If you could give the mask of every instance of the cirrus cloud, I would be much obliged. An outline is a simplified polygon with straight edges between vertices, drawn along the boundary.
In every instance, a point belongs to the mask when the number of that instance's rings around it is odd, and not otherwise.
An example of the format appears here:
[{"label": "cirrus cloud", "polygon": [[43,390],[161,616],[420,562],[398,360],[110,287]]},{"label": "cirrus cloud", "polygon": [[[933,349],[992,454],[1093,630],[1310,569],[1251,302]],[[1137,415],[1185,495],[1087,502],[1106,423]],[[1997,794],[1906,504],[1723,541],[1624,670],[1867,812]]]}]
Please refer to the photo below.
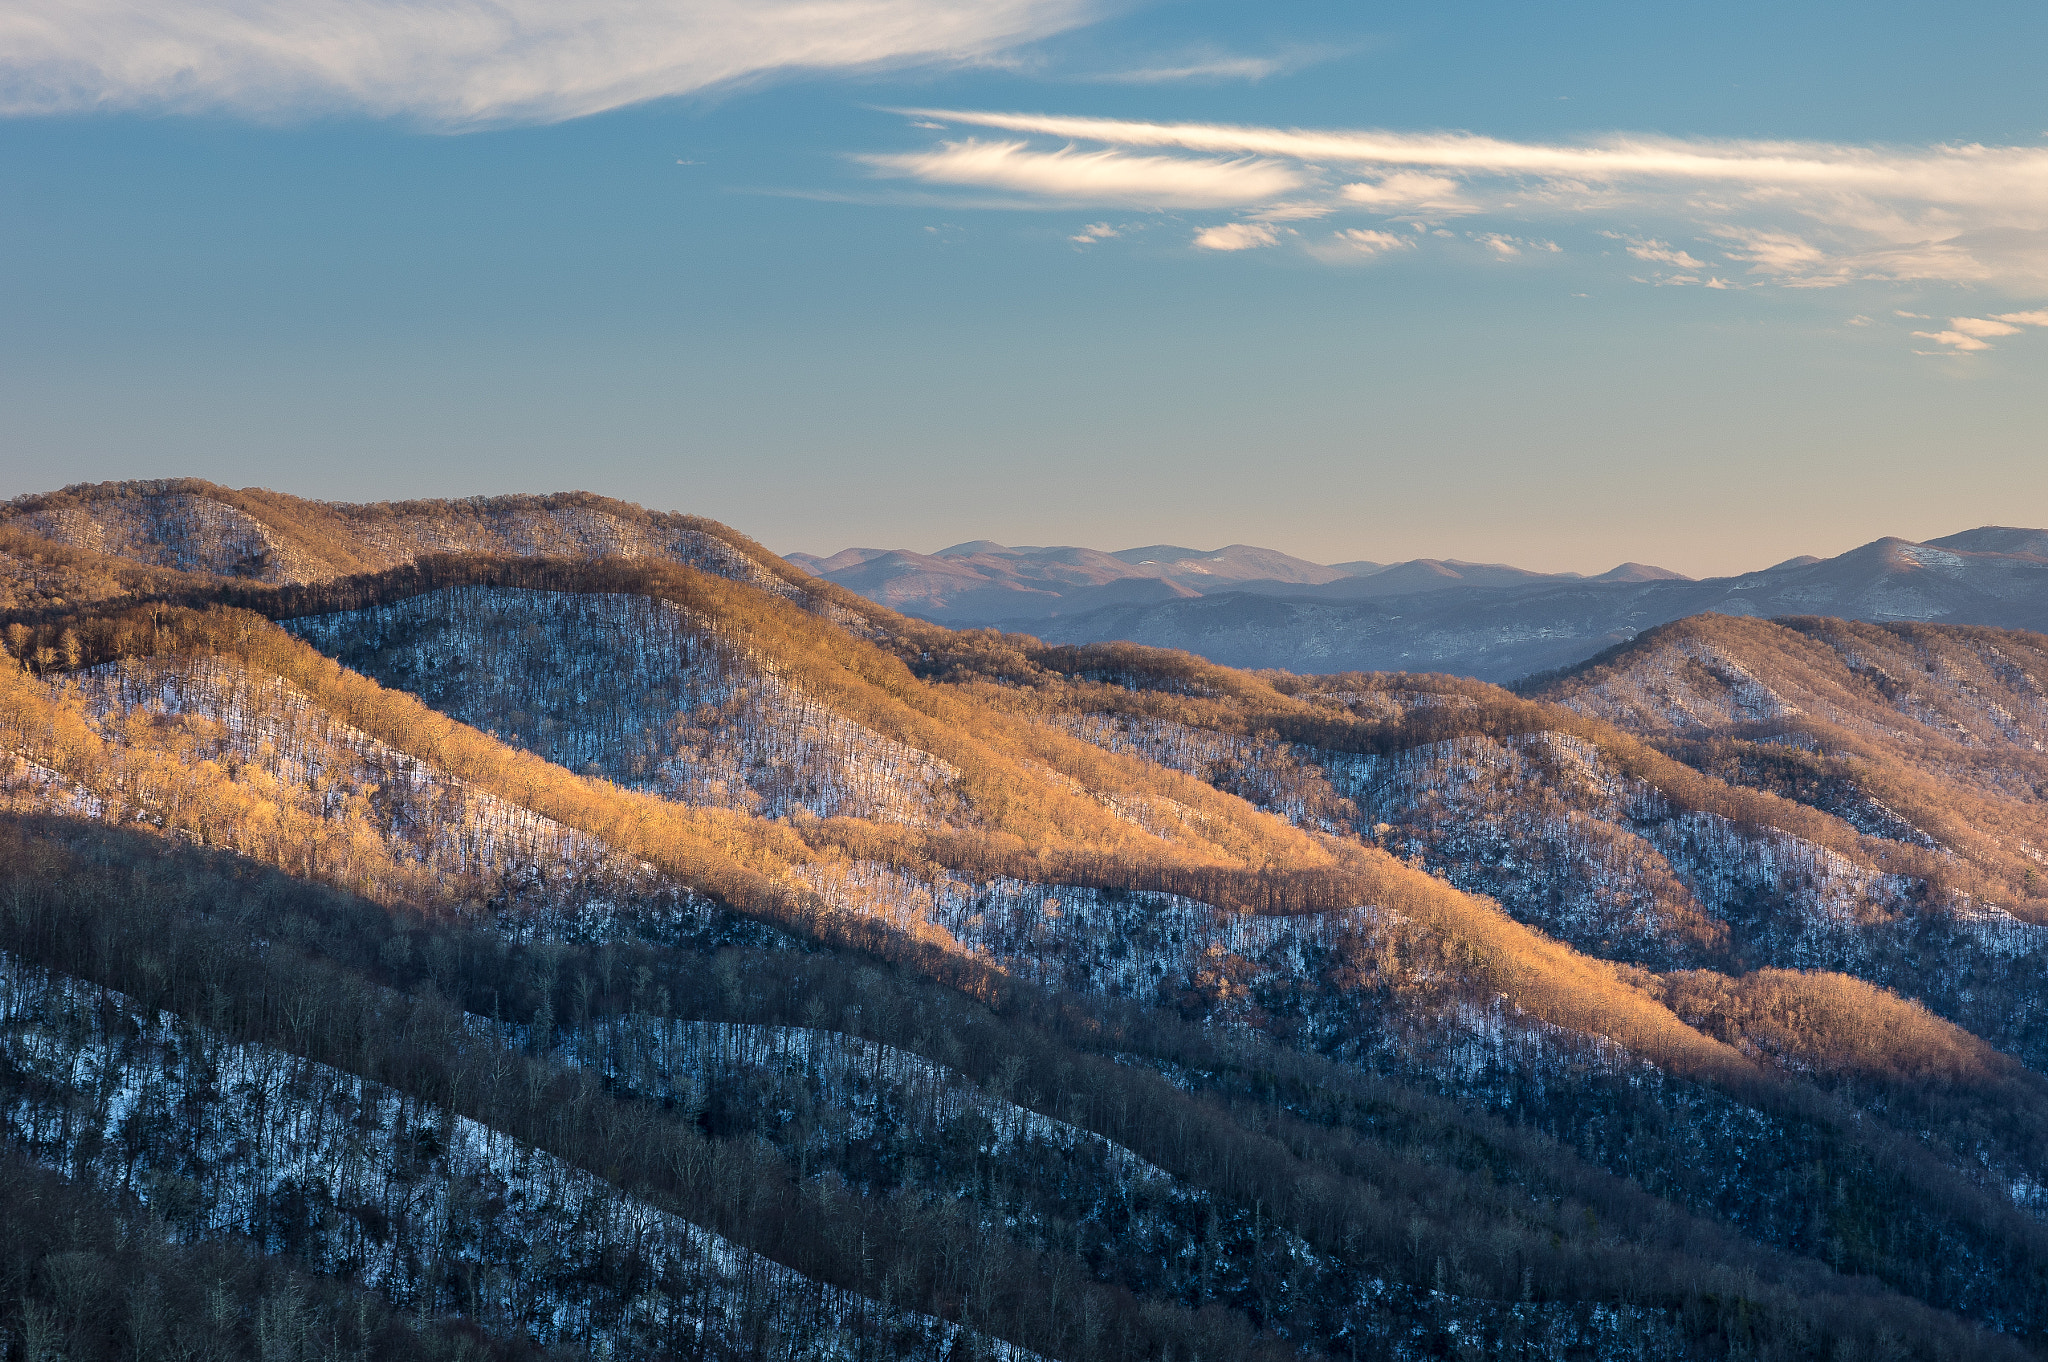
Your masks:
[{"label": "cirrus cloud", "polygon": [[971,138],[920,152],[866,155],[856,158],[879,173],[916,179],[926,183],[1003,190],[1072,205],[1162,208],[1214,208],[1259,204],[1282,196],[1304,184],[1304,174],[1277,161],[1261,158],[1224,159],[1131,154],[1117,149],[1083,150],[1069,147],[1041,151],[1022,141],[987,141]]},{"label": "cirrus cloud", "polygon": [[1338,230],[1308,245],[1309,253],[1322,260],[1332,263],[1355,263],[1415,249],[1416,239],[1376,229],[1352,228]]},{"label": "cirrus cloud", "polygon": [[784,70],[864,68],[911,62],[970,63],[1090,20],[1099,12],[1091,0],[551,0],[12,0],[0,9],[0,115],[29,115],[115,110],[212,111],[267,118],[336,111],[409,118],[444,128],[561,121],[655,98],[692,93]]},{"label": "cirrus cloud", "polygon": [[2011,204],[2017,194],[2038,208],[2048,207],[2048,150],[1967,145],[1904,150],[1799,142],[1711,141],[1615,136],[1580,144],[1521,143],[1466,133],[1339,132],[1202,124],[1169,124],[1099,118],[986,112],[908,110],[948,122],[1125,146],[1163,147],[1363,164],[1425,166],[1480,175],[1527,175],[1603,183],[1642,180],[1814,189],[1994,206]]},{"label": "cirrus cloud", "polygon": [[[2048,147],[1960,145],[1893,147],[1786,141],[1714,141],[1619,135],[1579,142],[1518,142],[1461,132],[1341,131],[950,110],[904,110],[914,115],[1019,135],[1060,139],[1074,156],[1082,146],[1156,160],[1232,157],[1277,177],[1291,168],[1297,184],[1285,192],[1285,212],[1296,218],[1347,212],[1439,222],[1454,216],[1587,223],[1627,241],[1630,255],[1687,272],[1658,282],[1694,282],[1713,272],[1739,271],[1762,283],[1821,289],[1859,282],[1941,283],[2034,293],[2048,289]],[[1700,241],[1719,242],[1720,261],[1666,239],[1674,226]],[[1283,195],[1245,204],[1270,221]],[[1650,222],[1667,225],[1659,236],[1641,231]]]},{"label": "cirrus cloud", "polygon": [[1682,269],[1697,271],[1706,268],[1705,264],[1683,249],[1653,238],[1633,238],[1611,232],[1604,232],[1603,235],[1622,242],[1627,253],[1633,258],[1651,263],[1666,264]]}]

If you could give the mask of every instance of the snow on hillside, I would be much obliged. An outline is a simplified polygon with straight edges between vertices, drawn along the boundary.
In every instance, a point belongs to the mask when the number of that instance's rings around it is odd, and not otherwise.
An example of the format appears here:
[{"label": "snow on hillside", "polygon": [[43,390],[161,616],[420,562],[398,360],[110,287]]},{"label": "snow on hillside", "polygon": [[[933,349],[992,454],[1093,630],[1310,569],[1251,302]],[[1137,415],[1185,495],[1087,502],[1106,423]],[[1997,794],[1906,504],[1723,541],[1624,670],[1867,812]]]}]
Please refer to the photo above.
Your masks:
[{"label": "snow on hillside", "polygon": [[[995,1362],[1033,1362],[1034,1353],[807,1278],[498,1131],[333,1068],[263,1045],[232,1042],[171,1017],[142,1013],[127,997],[0,956],[0,1124],[35,1160],[75,1180],[141,1200],[179,1241],[243,1238],[323,1272],[345,1275],[424,1315],[463,1313],[489,1329],[600,1356],[757,1355],[763,1339],[802,1340],[802,1360],[985,1357]],[[1436,1290],[1390,1285],[1369,1267],[1318,1254],[1254,1210],[1219,1205],[1096,1135],[1003,1100],[908,1052],[814,1029],[679,1023],[615,1018],[563,1042],[557,1057],[604,1065],[621,1090],[695,1109],[721,1089],[741,1103],[816,1093],[853,1120],[814,1144],[813,1183],[841,1176],[830,1155],[876,1139],[931,1151],[933,1123],[957,1131],[970,1158],[1000,1158],[1010,1172],[1038,1178],[1044,1206],[991,1198],[993,1186],[958,1189],[1017,1236],[1045,1233],[1039,1213],[1093,1209],[1081,1242],[1112,1242],[1156,1263],[1154,1288],[1184,1299],[1247,1302],[1279,1281],[1305,1312],[1292,1329],[1362,1340],[1392,1359],[1424,1358],[1441,1337],[1515,1337],[1602,1362],[1683,1356],[1671,1317],[1655,1310],[1572,1301],[1514,1302],[1460,1295],[1463,1272],[1439,1270]],[[474,1018],[477,1045],[495,1045],[504,1029]]]},{"label": "snow on hillside", "polygon": [[[637,867],[628,867],[594,838],[459,781],[337,719],[279,677],[254,675],[215,658],[123,660],[79,673],[73,683],[85,709],[105,738],[120,742],[135,722],[159,726],[173,733],[192,761],[214,761],[257,798],[293,804],[324,820],[358,820],[390,849],[439,874],[461,878],[495,878],[538,890],[553,882],[592,880],[605,872],[639,879]],[[131,812],[138,821],[151,821],[152,810],[144,804]]]},{"label": "snow on hillside", "polygon": [[307,582],[332,574],[325,564],[295,548],[250,514],[208,497],[182,492],[169,492],[151,496],[103,499],[93,503],[38,510],[22,518],[22,525],[57,542],[154,566],[275,582]]},{"label": "snow on hillside", "polygon": [[434,553],[470,554],[474,553],[581,558],[617,557],[667,559],[792,599],[802,594],[725,540],[701,530],[660,523],[636,523],[595,506],[562,505],[539,509],[517,501],[480,498],[443,505],[416,503],[418,510],[379,518],[356,516],[361,542],[394,563]]},{"label": "snow on hillside", "polygon": [[[1419,1299],[1382,1281],[1367,1267],[1321,1253],[1253,1210],[1226,1205],[1095,1132],[1025,1107],[1003,1095],[1018,1085],[999,1075],[984,1086],[917,1053],[825,1029],[679,1021],[629,1015],[607,1019],[559,1038],[551,1057],[602,1072],[613,1089],[673,1104],[718,1128],[743,1106],[785,1155],[815,1170],[813,1179],[846,1178],[876,1192],[951,1188],[994,1229],[1024,1238],[1053,1233],[1076,1241],[1087,1254],[1151,1262],[1155,1289],[1182,1299],[1242,1304],[1258,1299],[1258,1281],[1287,1280],[1298,1317],[1276,1327],[1297,1338],[1376,1338],[1393,1358],[1415,1356],[1428,1346],[1421,1332],[1405,1340],[1387,1319],[1389,1306],[1415,1314]],[[1559,1347],[1592,1347],[1594,1357],[1611,1358],[1625,1336],[1655,1356],[1670,1343],[1668,1320],[1648,1311],[1625,1320],[1567,1305],[1502,1305],[1440,1289],[1427,1307],[1452,1333],[1520,1332],[1548,1336]],[[528,1030],[475,1020],[485,1032],[531,1041]]]},{"label": "snow on hillside", "polygon": [[[1292,1047],[1434,1091],[1547,1133],[1598,1165],[1770,1243],[1807,1251],[1814,1221],[1805,1207],[1815,1144],[1780,1120],[1714,1087],[1673,1076],[1605,1037],[1564,1030],[1522,1013],[1501,997],[1473,996],[1426,942],[1407,933],[1400,918],[1369,907],[1301,917],[1250,917],[1173,896],[997,881],[926,880],[873,865],[811,871],[813,888],[847,911],[922,917],[1015,975],[1043,984],[1165,1009],[1210,1030],[1235,1071],[1256,1071],[1267,1063],[1265,1046]],[[2005,1195],[2015,1185],[2003,1153],[1989,1165],[1957,1170]],[[1159,1064],[1161,1074],[1192,1092],[1202,1092],[1224,1076]],[[1993,1277],[1987,1264],[1958,1245],[1958,1272],[1980,1286]],[[1123,1061],[1151,1067],[1154,1061],[1134,1053]]]},{"label": "snow on hillside", "polygon": [[679,800],[779,817],[796,810],[926,824],[966,818],[956,772],[944,762],[838,715],[777,675],[772,665],[674,604],[636,595],[562,593],[517,589],[461,588],[431,593],[377,608],[291,621],[285,626],[335,658],[385,684],[411,691],[448,714],[564,765]]},{"label": "snow on hillside", "polygon": [[1888,744],[1902,741],[1901,754],[1911,758],[1918,743],[1930,738],[1968,748],[2007,747],[2030,754],[2048,750],[2048,691],[2037,672],[2048,675],[2048,655],[2020,638],[1965,631],[1899,634],[1841,620],[1802,621],[1797,632],[1774,625],[1735,626],[1688,621],[1609,668],[1557,683],[1554,701],[1648,734],[1714,732],[1749,723],[1806,715]]},{"label": "snow on hillside", "polygon": [[1356,833],[1402,856],[1419,857],[1462,888],[1495,897],[1517,917],[1585,949],[1669,967],[1696,963],[1719,942],[1719,927],[1643,824],[1645,790],[1625,787],[1602,769],[1596,750],[1565,735],[1541,734],[1505,742],[1487,738],[1461,738],[1385,756],[1338,753],[1206,730],[1152,718],[1089,714],[1063,717],[1060,726],[1089,741],[1195,774],[1309,829]]},{"label": "snow on hillside", "polygon": [[[1112,1179],[1167,1188],[1176,1182],[1165,1172],[1098,1134],[988,1093],[961,1073],[908,1050],[822,1028],[670,1020],[641,1014],[608,1018],[564,1035],[549,1055],[561,1061],[601,1073],[613,1088],[702,1111],[710,1085],[744,1076],[769,1079],[769,1087],[793,1086],[848,1117],[829,1137],[869,1140],[900,1124],[937,1132],[965,1124],[977,1132],[977,1153],[999,1158],[1072,1157],[1079,1151],[1103,1165]],[[504,1028],[515,1038],[525,1028]]]},{"label": "snow on hillside", "polygon": [[[739,1355],[764,1336],[806,1340],[805,1358],[925,1357],[945,1357],[960,1327],[816,1283],[506,1135],[342,1071],[263,1045],[233,1043],[164,1015],[145,1016],[125,997],[0,956],[0,1051],[10,1068],[1,1090],[7,1136],[67,1177],[140,1198],[184,1241],[243,1235],[321,1271],[346,1275],[424,1313],[463,1312],[492,1328],[618,1357],[706,1347]],[[1006,1362],[1036,1356],[991,1340],[979,1340]]]},{"label": "snow on hillside", "polygon": [[962,946],[1043,987],[1168,1006],[1227,1028],[1273,1033],[1317,1050],[1477,1092],[1492,1078],[1567,1062],[1620,1073],[1641,1064],[1607,1039],[1564,1032],[1486,998],[1464,997],[1453,988],[1436,997],[1415,996],[1389,1011],[1375,1004],[1363,980],[1348,987],[1336,980],[1385,969],[1384,985],[1427,991],[1432,972],[1401,957],[1402,918],[1371,906],[1300,916],[1263,916],[1226,912],[1183,896],[998,880],[922,879],[884,866],[863,864],[801,867],[801,880],[842,910],[940,926]]},{"label": "snow on hillside", "polygon": [[17,811],[51,812],[197,835],[299,873],[321,874],[359,891],[469,916],[488,914],[514,939],[588,941],[633,937],[680,945],[793,945],[784,934],[724,909],[650,867],[614,852],[601,840],[469,785],[340,721],[282,679],[249,673],[215,658],[126,660],[79,672],[65,683],[69,699],[115,749],[211,770],[221,781],[210,796],[222,805],[191,807],[193,790],[130,777],[91,791],[21,757],[0,773],[0,799]]},{"label": "snow on hillside", "polygon": [[0,769],[0,806],[12,812],[54,813],[95,820],[106,818],[108,810],[106,801],[59,772],[17,754]]},{"label": "snow on hillside", "polygon": [[1461,738],[1384,756],[1336,753],[1128,715],[1090,714],[1058,718],[1061,727],[1092,742],[1190,772],[1312,829],[1355,832],[1475,893],[1494,897],[1509,914],[1590,953],[1664,969],[1726,964],[1732,951],[1754,966],[1839,970],[1893,988],[2021,1057],[2038,1070],[2048,1067],[2048,1016],[2034,1001],[2048,985],[2048,932],[2002,921],[1972,902],[1924,903],[1915,884],[1774,829],[1741,827],[1713,814],[1679,812],[1652,788],[1614,773],[1591,743],[1544,732],[1511,739]]},{"label": "snow on hillside", "polygon": [[1668,968],[1702,964],[1726,946],[1726,929],[1761,899],[1772,903],[1769,921],[1742,924],[1772,937],[1774,962],[1801,968],[1822,967],[1856,952],[1863,929],[1893,920],[1910,891],[1909,884],[1775,829],[1744,829],[1717,815],[1678,812],[1653,788],[1613,773],[1595,745],[1554,731],[1512,738],[1463,737],[1385,755],[1338,753],[1196,729],[1157,719],[1091,714],[1062,719],[1062,727],[1111,750],[1128,751],[1202,776],[1306,827],[1358,833],[1401,855],[1418,856],[1462,888],[1494,897],[1514,915],[1584,949]]},{"label": "snow on hillside", "polygon": [[150,565],[279,583],[307,583],[337,576],[337,563],[377,570],[435,553],[602,558],[654,558],[677,562],[791,599],[805,599],[804,593],[699,521],[578,494],[545,497],[515,496],[361,505],[309,501],[267,493],[248,496],[194,480],[140,480],[67,490],[51,497],[28,497],[28,508],[12,517],[23,527],[61,543]]}]

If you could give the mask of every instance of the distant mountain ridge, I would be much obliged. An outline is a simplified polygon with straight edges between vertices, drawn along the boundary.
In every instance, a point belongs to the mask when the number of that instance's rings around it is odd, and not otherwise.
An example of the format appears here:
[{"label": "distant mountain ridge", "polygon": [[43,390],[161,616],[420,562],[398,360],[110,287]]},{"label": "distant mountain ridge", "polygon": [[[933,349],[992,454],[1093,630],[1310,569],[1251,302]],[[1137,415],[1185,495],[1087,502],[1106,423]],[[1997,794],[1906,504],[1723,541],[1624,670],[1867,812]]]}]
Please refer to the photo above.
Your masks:
[{"label": "distant mountain ridge", "polygon": [[787,561],[890,608],[955,627],[996,624],[1016,628],[1107,607],[1152,605],[1232,592],[1348,600],[1388,597],[1459,587],[1495,588],[1586,581],[1685,580],[1667,569],[1627,562],[1595,578],[1448,559],[1419,559],[1390,565],[1364,560],[1323,566],[1274,550],[1236,543],[1210,552],[1171,544],[1107,551],[1069,546],[1008,546],[979,539],[926,555],[899,549],[849,548],[825,557],[803,553],[787,554]]},{"label": "distant mountain ridge", "polygon": [[1425,558],[1389,565],[1360,561],[1323,566],[1238,544],[1208,554],[1164,546],[1110,553],[1072,548],[1008,548],[981,540],[928,556],[881,550],[847,550],[828,559],[796,554],[787,561],[892,609],[956,627],[992,626],[1073,644],[1119,640],[1187,650],[1225,665],[1316,673],[1347,671],[1433,671],[1504,681],[1577,663],[1659,624],[1702,612],[1754,617],[1824,615],[1875,623],[1905,620],[2048,630],[2048,530],[1987,526],[1923,542],[1887,537],[1829,559],[1803,555],[1758,571],[1698,581],[1655,567],[1629,562],[1596,577],[1538,573],[1506,565]]},{"label": "distant mountain ridge", "polygon": [[114,582],[105,563],[128,563],[121,576],[180,577],[301,585],[377,571],[441,553],[671,561],[742,581],[848,621],[865,600],[949,627],[997,627],[1063,643],[1126,641],[1185,650],[1228,666],[1299,672],[1436,671],[1504,682],[1576,664],[1662,623],[1705,612],[1762,618],[1819,615],[1869,622],[1916,621],[2048,630],[2048,530],[1990,525],[1919,543],[1887,537],[1830,559],[1796,557],[1757,572],[1697,581],[1633,562],[1592,578],[1449,560],[1321,565],[1246,544],[1211,551],[1157,544],[1112,552],[1077,547],[1014,547],[974,540],[925,556],[901,550],[847,549],[829,558],[781,557],[719,523],[580,492],[351,505],[176,479],[76,486],[0,504],[0,532],[95,557],[96,569],[58,563],[47,551],[0,554],[0,603],[11,609],[102,598],[141,586]]},{"label": "distant mountain ridge", "polygon": [[1755,618],[1820,615],[1867,622],[1921,621],[2035,630],[2048,629],[2048,532],[2007,527],[1984,527],[1920,543],[1888,537],[1829,559],[1797,559],[1760,571],[1716,579],[1533,581],[1521,586],[1466,586],[1346,601],[1339,595],[1351,582],[1312,592],[1212,595],[1201,599],[1104,609],[1042,623],[1036,630],[1050,641],[1079,642],[1114,639],[1185,649],[1225,664],[1311,673],[1356,670],[1435,671],[1501,681],[1575,664],[1655,626],[1702,612]]}]

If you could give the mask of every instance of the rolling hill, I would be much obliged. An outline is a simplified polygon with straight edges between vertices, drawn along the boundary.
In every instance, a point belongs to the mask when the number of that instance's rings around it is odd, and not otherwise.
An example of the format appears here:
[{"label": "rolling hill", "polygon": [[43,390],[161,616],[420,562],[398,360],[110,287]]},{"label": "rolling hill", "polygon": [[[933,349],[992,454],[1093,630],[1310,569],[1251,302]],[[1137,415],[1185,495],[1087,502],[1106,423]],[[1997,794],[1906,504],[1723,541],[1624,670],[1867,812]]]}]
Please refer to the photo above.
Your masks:
[{"label": "rolling hill", "polygon": [[[2028,1357],[2048,1347],[2048,890],[2041,885],[2048,638],[2002,629],[1705,615],[1665,626],[1519,693],[1447,675],[1250,673],[1166,649],[958,631],[889,610],[716,524],[580,495],[352,507],[174,482],[81,488],[12,504],[0,540],[15,598],[0,626],[0,1046],[9,1334],[79,1358],[158,1350],[269,1358],[316,1336],[362,1355],[903,1358]],[[1968,581],[2028,581],[2011,535],[1942,551],[2011,561]]]}]

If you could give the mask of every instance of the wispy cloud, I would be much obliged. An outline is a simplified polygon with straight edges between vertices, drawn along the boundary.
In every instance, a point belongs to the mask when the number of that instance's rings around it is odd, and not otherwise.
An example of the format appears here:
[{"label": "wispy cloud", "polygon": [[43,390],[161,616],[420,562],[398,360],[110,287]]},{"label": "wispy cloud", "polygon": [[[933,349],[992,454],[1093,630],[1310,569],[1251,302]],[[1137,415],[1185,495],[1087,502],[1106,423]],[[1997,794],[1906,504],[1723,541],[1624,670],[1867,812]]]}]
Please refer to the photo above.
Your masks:
[{"label": "wispy cloud", "polygon": [[1261,207],[1250,215],[1255,220],[1273,222],[1310,220],[1329,216],[1339,210],[1339,206],[1330,202],[1308,199],[1304,200],[1284,200]]},{"label": "wispy cloud", "polygon": [[1220,56],[1190,61],[1182,64],[1138,68],[1106,74],[1095,78],[1110,82],[1148,84],[1210,79],[1260,80],[1289,69],[1289,63],[1280,58],[1245,56]]},{"label": "wispy cloud", "polygon": [[1936,332],[1914,331],[1911,335],[1951,347],[1952,352],[1963,353],[1983,351],[1991,348],[1988,341],[1955,329]]},{"label": "wispy cloud", "polygon": [[[1125,120],[1024,113],[922,110],[909,113],[1082,147],[1179,157],[1253,158],[1269,173],[1291,166],[1297,185],[1253,209],[1274,209],[1283,196],[1298,217],[1319,201],[1330,210],[1438,222],[1459,215],[1606,225],[1635,257],[1726,287],[1722,274],[1786,286],[1824,288],[1865,281],[1934,282],[2031,292],[2048,291],[2048,147],[1960,145],[1892,147],[1813,142],[1713,141],[1620,135],[1574,143],[1518,142],[1461,132],[1350,131]],[[1718,261],[1707,249],[1671,244],[1671,230],[1718,245]],[[1661,235],[1647,235],[1636,224],[1667,223]]]},{"label": "wispy cloud", "polygon": [[1602,235],[1621,242],[1629,255],[1645,262],[1666,264],[1682,269],[1695,271],[1705,269],[1706,265],[1687,251],[1655,238],[1635,238],[1612,232],[1601,232]]},{"label": "wispy cloud", "polygon": [[1415,238],[1375,229],[1354,228],[1338,230],[1321,239],[1309,243],[1308,250],[1314,256],[1333,263],[1351,263],[1416,249]]},{"label": "wispy cloud", "polygon": [[0,8],[0,114],[24,115],[124,109],[227,112],[270,119],[333,110],[409,118],[444,128],[563,120],[656,98],[692,93],[784,70],[863,68],[910,62],[973,63],[1096,17],[1095,0],[425,0],[11,0]]},{"label": "wispy cloud", "polygon": [[2020,334],[2026,326],[2048,327],[2048,310],[2001,314],[1988,318],[1957,316],[1949,318],[1947,329],[1939,331],[1913,331],[1913,336],[1934,341],[1948,348],[1945,352],[1928,353],[1974,353],[1991,349],[1993,340]]},{"label": "wispy cloud", "polygon": [[1193,245],[1200,249],[1228,252],[1271,246],[1279,241],[1279,229],[1263,223],[1238,222],[1200,229],[1193,238]]},{"label": "wispy cloud", "polygon": [[1225,159],[1131,154],[1117,149],[1082,150],[1068,146],[1048,151],[1032,149],[1026,142],[967,139],[919,152],[860,156],[858,160],[879,172],[932,183],[1007,190],[1072,205],[1160,208],[1214,208],[1257,204],[1279,198],[1304,184],[1302,172],[1274,160],[1252,157]]},{"label": "wispy cloud", "polygon": [[1464,215],[1480,211],[1480,206],[1464,196],[1459,181],[1446,176],[1414,171],[1397,171],[1376,180],[1345,184],[1340,191],[1344,202],[1389,215],[1425,214],[1434,217]]},{"label": "wispy cloud", "polygon": [[1295,46],[1275,53],[1259,55],[1235,53],[1214,49],[1201,49],[1136,67],[1086,76],[1085,80],[1106,83],[1151,84],[1228,80],[1259,81],[1278,75],[1289,74],[1356,49],[1318,46]]},{"label": "wispy cloud", "polygon": [[1974,337],[1997,337],[2018,334],[2022,328],[2002,320],[1965,317],[1951,317],[1949,323],[1951,328]]},{"label": "wispy cloud", "polygon": [[1595,181],[1641,178],[1834,189],[1988,204],[2010,201],[2015,173],[2032,180],[2029,196],[2037,205],[2048,205],[2048,149],[1962,146],[1903,151],[1816,143],[1683,141],[1675,139],[1619,136],[1583,144],[1518,143],[1471,134],[1320,131],[1235,125],[1169,124],[1072,116],[925,110],[926,116],[979,126],[1130,146],[1178,147],[1198,151],[1271,155],[1318,161],[1442,167],[1471,173],[1569,176]]}]

